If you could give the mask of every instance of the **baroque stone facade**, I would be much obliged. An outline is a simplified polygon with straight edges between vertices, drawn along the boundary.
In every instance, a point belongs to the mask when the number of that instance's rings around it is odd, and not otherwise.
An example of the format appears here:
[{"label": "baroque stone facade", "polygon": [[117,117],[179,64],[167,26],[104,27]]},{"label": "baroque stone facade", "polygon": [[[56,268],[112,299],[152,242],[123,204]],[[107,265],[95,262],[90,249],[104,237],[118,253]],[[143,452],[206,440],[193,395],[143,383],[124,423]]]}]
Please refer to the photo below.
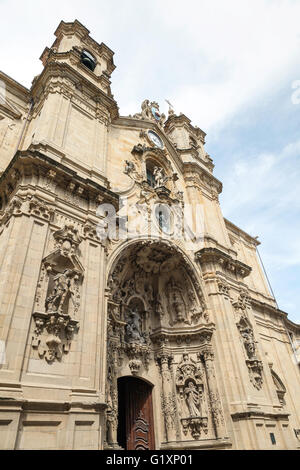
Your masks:
[{"label": "baroque stone facade", "polygon": [[292,323],[278,307],[270,292],[256,254],[258,241],[223,217],[218,199],[223,184],[213,176],[214,163],[204,149],[205,133],[182,114],[178,115],[170,108],[167,117],[160,112],[158,103],[145,99],[135,116],[120,116],[110,86],[110,78],[114,68],[113,53],[105,44],[94,41],[85,27],[76,20],[72,23],[60,22],[53,45],[42,53],[43,70],[33,81],[30,91],[1,72],[4,94],[0,102],[0,329],[1,333],[0,396],[0,447],[6,449],[294,449],[300,447],[298,325]]}]

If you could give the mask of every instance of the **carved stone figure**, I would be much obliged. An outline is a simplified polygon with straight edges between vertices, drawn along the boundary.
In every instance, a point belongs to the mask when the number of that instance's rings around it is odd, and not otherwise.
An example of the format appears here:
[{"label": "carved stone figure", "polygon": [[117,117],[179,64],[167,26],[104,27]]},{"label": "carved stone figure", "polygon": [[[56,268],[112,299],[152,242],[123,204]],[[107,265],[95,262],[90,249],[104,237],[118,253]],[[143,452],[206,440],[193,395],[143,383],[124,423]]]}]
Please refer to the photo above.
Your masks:
[{"label": "carved stone figure", "polygon": [[249,358],[253,358],[255,355],[255,351],[256,349],[253,335],[253,331],[249,328],[247,328],[243,330],[242,329],[241,333],[246,351]]},{"label": "carved stone figure", "polygon": [[195,384],[191,379],[187,384],[184,389],[184,394],[189,411],[191,417],[197,416],[201,416],[201,411],[200,394]]},{"label": "carved stone figure", "polygon": [[55,276],[53,280],[54,282],[54,286],[51,293],[47,298],[45,304],[47,312],[56,312],[58,311],[62,313],[64,312],[64,305],[66,300],[68,296],[73,295],[73,292],[71,286],[70,272],[67,268],[63,273],[60,273]]},{"label": "carved stone figure", "polygon": [[53,235],[55,242],[53,251],[43,259],[39,280],[36,293],[34,311],[32,315],[35,324],[34,333],[32,337],[32,348],[37,351],[40,358],[45,358],[49,363],[56,359],[61,360],[63,353],[69,353],[74,333],[78,329],[79,323],[76,318],[80,307],[80,291],[83,274],[83,268],[76,254],[78,246],[82,240],[73,224],[66,224],[64,228],[56,231]]},{"label": "carved stone figure", "polygon": [[256,355],[256,347],[253,330],[249,320],[245,313],[243,313],[240,318],[239,322],[237,324],[243,343],[247,356],[246,364],[249,372],[250,380],[255,388],[261,389],[263,382],[262,373],[263,367],[261,362]]},{"label": "carved stone figure", "polygon": [[155,188],[161,187],[162,186],[166,183],[168,179],[165,175],[164,171],[161,167],[155,166],[154,169],[153,173],[155,184]]},{"label": "carved stone figure", "polygon": [[128,342],[132,342],[145,343],[145,338],[141,330],[141,321],[139,313],[136,309],[132,309],[130,313],[126,328],[126,338],[125,338]]},{"label": "carved stone figure", "polygon": [[126,160],[125,163],[125,168],[124,172],[127,174],[134,170],[135,170],[135,166],[133,162]]},{"label": "carved stone figure", "polygon": [[202,373],[199,363],[190,358],[188,354],[183,354],[182,359],[177,368],[176,373],[176,387],[179,393],[179,398],[182,403],[183,410],[182,412],[183,416],[181,422],[185,436],[189,430],[194,439],[199,439],[202,430],[207,433],[207,417],[203,412],[201,402],[203,400],[204,388],[202,377]]},{"label": "carved stone figure", "polygon": [[172,277],[167,286],[167,292],[168,296],[170,313],[171,317],[170,320],[171,324],[178,323],[182,322],[189,323],[186,312],[186,308],[185,303],[183,299],[183,294],[182,290],[180,286],[176,284],[175,280]]}]

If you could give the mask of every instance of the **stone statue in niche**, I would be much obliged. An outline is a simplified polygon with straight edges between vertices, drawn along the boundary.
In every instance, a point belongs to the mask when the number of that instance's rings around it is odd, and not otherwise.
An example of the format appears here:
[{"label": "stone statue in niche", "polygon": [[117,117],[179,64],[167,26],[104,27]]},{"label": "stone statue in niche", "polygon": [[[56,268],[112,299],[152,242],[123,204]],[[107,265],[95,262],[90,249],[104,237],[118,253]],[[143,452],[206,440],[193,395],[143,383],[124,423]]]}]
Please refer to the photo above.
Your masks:
[{"label": "stone statue in niche", "polygon": [[160,319],[162,319],[164,315],[164,310],[161,298],[162,297],[158,294],[156,299],[155,310],[156,313]]},{"label": "stone statue in niche", "polygon": [[126,327],[126,331],[125,340],[129,342],[146,343],[145,336],[142,332],[140,315],[137,309],[135,308],[134,308],[130,311],[128,321]]},{"label": "stone statue in niche", "polygon": [[62,229],[57,230],[53,235],[55,241],[54,250],[47,256],[43,259],[40,276],[37,288],[34,310],[32,315],[35,325],[32,340],[32,347],[37,351],[40,358],[45,358],[47,362],[51,363],[55,360],[61,360],[63,353],[68,353],[70,349],[74,333],[78,330],[79,324],[77,317],[80,305],[80,294],[84,270],[77,256],[78,247],[82,240],[73,224],[68,224]]},{"label": "stone statue in niche", "polygon": [[195,384],[191,379],[190,381],[188,381],[184,389],[184,394],[187,405],[189,411],[190,417],[199,416],[201,416],[201,408],[200,393]]},{"label": "stone statue in niche", "polygon": [[157,188],[163,186],[167,182],[168,178],[166,177],[162,168],[155,166],[154,169],[153,173],[155,184],[155,188]]},{"label": "stone statue in niche", "polygon": [[46,312],[59,312],[63,314],[68,312],[68,301],[74,294],[72,290],[71,281],[71,275],[70,270],[66,269],[63,273],[59,273],[53,278],[54,286],[50,294],[46,299],[45,305],[46,307]]},{"label": "stone statue in niche", "polygon": [[246,364],[247,365],[250,377],[250,381],[252,382],[253,386],[259,390],[262,388],[263,382],[263,375],[262,377],[263,368],[262,361],[259,360],[256,354],[256,342],[254,336],[253,329],[250,322],[244,313],[237,324],[245,350],[247,355]]},{"label": "stone statue in niche", "polygon": [[170,324],[172,325],[176,323],[190,323],[187,317],[186,306],[184,300],[184,295],[181,287],[177,284],[173,278],[171,278],[167,286],[167,294],[170,313]]},{"label": "stone statue in niche", "polygon": [[202,377],[202,372],[200,363],[195,361],[187,354],[183,354],[182,360],[178,365],[176,372],[176,386],[179,396],[182,408],[182,414],[181,423],[185,436],[189,432],[194,439],[199,439],[202,432],[207,433],[208,418],[204,414],[202,408],[202,403],[204,391],[204,385]]},{"label": "stone statue in niche", "polygon": [[242,330],[241,331],[241,335],[243,339],[244,345],[249,359],[255,357],[255,354],[256,348],[253,333],[253,332],[250,328],[246,328]]}]

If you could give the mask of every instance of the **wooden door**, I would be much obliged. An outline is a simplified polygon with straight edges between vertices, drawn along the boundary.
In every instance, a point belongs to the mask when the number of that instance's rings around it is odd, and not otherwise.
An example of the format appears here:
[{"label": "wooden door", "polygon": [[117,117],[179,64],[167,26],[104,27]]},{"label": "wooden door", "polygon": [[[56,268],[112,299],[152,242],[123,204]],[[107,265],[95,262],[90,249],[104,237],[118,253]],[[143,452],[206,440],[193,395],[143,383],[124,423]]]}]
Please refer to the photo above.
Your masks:
[{"label": "wooden door", "polygon": [[119,385],[118,389],[119,395],[119,435],[124,447],[128,450],[155,450],[153,420],[152,397],[152,387],[143,380],[132,377],[119,378]]}]

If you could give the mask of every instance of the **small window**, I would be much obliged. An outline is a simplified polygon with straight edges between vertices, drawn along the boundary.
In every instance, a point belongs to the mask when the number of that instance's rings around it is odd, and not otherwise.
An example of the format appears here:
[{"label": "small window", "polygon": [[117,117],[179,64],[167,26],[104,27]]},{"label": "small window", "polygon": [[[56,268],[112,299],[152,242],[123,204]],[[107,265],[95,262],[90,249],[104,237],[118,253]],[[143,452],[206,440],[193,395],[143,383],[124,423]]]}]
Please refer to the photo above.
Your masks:
[{"label": "small window", "polygon": [[270,433],[270,438],[273,445],[276,445],[276,441],[274,433]]},{"label": "small window", "polygon": [[96,66],[96,61],[92,54],[85,50],[83,50],[81,54],[81,63],[83,64],[93,72]]},{"label": "small window", "polygon": [[155,178],[153,172],[153,168],[151,168],[147,167],[147,181],[150,186],[154,188],[155,186]]}]

